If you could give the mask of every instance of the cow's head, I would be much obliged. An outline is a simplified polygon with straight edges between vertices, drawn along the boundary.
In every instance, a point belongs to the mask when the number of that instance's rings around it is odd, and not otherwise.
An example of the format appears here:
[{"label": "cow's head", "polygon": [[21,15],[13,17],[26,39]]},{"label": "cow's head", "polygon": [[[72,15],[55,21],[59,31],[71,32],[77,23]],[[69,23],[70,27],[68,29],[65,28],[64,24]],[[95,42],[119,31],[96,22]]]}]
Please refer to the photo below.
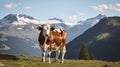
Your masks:
[{"label": "cow's head", "polygon": [[40,25],[36,28],[44,33],[41,33],[45,36],[49,36],[50,30],[54,30],[55,28],[51,26],[49,25],[51,24],[44,24]]}]

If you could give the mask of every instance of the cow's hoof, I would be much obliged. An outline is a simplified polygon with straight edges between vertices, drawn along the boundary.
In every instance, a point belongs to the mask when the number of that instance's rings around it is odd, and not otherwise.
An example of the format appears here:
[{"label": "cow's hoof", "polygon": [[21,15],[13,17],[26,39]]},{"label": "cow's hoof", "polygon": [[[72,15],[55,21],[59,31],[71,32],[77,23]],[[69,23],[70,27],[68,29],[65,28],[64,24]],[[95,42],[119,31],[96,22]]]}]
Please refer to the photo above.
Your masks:
[{"label": "cow's hoof", "polygon": [[59,62],[62,64],[63,64],[63,61]]},{"label": "cow's hoof", "polygon": [[46,62],[42,60],[43,64],[44,63]]}]

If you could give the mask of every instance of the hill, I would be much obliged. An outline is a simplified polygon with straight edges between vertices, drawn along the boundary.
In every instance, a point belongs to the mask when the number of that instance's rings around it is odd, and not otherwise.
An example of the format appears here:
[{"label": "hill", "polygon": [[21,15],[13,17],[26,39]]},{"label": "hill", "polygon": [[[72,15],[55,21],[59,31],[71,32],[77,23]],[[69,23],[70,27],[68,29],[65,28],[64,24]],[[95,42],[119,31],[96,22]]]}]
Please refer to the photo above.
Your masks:
[{"label": "hill", "polygon": [[[52,62],[52,64],[48,64],[47,62],[45,63],[41,62],[42,57],[41,59],[41,57],[32,56],[18,55],[12,55],[4,54],[0,54],[0,66],[6,67],[10,66],[11,67],[68,67],[66,66],[73,67],[119,67],[120,66],[120,62],[110,62],[102,61],[98,60],[100,61],[96,60],[69,60],[67,59],[66,61],[66,58],[64,64],[59,63],[60,60],[58,60],[58,62]],[[51,60],[53,61],[53,59]]]},{"label": "hill", "polygon": [[67,47],[67,56],[66,56],[67,58],[78,59],[80,54],[78,53],[80,53],[80,49],[83,42],[85,42],[87,44],[87,48],[88,48],[90,54],[94,54],[96,58],[102,60],[115,61],[119,61],[120,59],[120,35],[119,36],[120,32],[120,17],[116,17],[117,16],[113,17],[106,17],[102,19],[94,26],[86,31],[81,35],[79,36],[68,44]]}]

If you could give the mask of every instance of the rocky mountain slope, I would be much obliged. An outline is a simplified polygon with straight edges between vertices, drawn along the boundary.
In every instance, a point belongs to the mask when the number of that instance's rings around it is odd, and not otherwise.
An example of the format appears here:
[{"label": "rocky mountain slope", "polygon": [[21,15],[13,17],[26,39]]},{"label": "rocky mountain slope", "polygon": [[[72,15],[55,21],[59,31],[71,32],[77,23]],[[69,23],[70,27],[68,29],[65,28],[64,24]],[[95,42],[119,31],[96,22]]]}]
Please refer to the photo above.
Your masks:
[{"label": "rocky mountain slope", "polygon": [[119,54],[120,48],[120,34],[119,36],[120,32],[120,17],[114,16],[116,17],[106,17],[102,19],[94,26],[86,31],[81,35],[74,39],[74,40],[67,44],[67,54],[66,56],[67,58],[78,59],[80,54],[79,55],[81,47],[81,46],[84,41],[86,44],[90,54],[94,54],[97,59],[104,60],[114,61],[115,60],[120,60],[120,52]]}]

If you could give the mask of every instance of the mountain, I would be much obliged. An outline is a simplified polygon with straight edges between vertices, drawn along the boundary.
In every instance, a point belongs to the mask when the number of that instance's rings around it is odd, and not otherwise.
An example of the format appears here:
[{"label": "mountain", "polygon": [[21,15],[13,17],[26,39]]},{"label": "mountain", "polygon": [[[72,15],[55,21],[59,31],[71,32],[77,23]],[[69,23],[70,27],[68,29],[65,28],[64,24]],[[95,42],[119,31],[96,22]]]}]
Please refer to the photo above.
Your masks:
[{"label": "mountain", "polygon": [[41,23],[37,20],[29,16],[22,14],[10,14],[4,17],[4,18],[0,20],[0,53],[4,53],[15,54],[19,54],[34,55],[38,55],[36,56],[40,55],[40,51],[37,40],[39,33],[39,32],[36,28],[37,24],[39,24]]},{"label": "mountain", "polygon": [[69,24],[69,22],[65,22],[64,20],[57,18],[52,18],[48,19],[47,23],[48,23],[57,28],[59,28],[64,29],[68,31],[73,25]]},{"label": "mountain", "polygon": [[81,47],[81,46],[84,41],[87,45],[86,45],[90,54],[94,54],[96,58],[102,60],[115,61],[119,61],[120,59],[120,52],[119,54],[120,48],[120,34],[119,36],[120,32],[120,17],[114,16],[116,17],[106,17],[102,19],[94,26],[86,31],[81,35],[74,39],[74,40],[67,44],[67,51],[66,58],[78,59],[80,54],[79,55]]},{"label": "mountain", "polygon": [[38,44],[39,44],[38,42],[38,38],[40,30],[39,32],[37,29],[37,25],[45,23],[48,23],[55,26],[57,29],[57,27],[67,29],[67,30],[72,26],[67,25],[63,22],[59,21],[58,19],[54,19],[53,21],[53,19],[46,21],[42,22],[44,21],[39,21],[34,18],[33,17],[22,14],[10,14],[6,16],[2,19],[0,19],[0,53],[18,54],[33,55],[37,56],[41,55],[41,51]]},{"label": "mountain", "polygon": [[35,24],[39,24],[40,22],[32,17],[22,14],[8,14],[8,15],[4,17],[4,18],[0,20],[0,26],[7,26],[12,24],[17,25],[24,25],[30,23]]},{"label": "mountain", "polygon": [[61,22],[66,22],[64,20],[56,18],[51,18],[47,20],[53,20]]},{"label": "mountain", "polygon": [[[92,27],[100,21],[98,20],[100,20],[105,17],[107,17],[103,14],[99,14],[98,16],[91,18],[88,19],[84,21],[79,21],[76,25],[71,28],[70,29],[67,33],[68,33],[67,37],[68,35],[67,39],[67,43],[68,43],[78,36],[82,34],[83,32]],[[69,35],[69,33],[70,33],[70,34]]]}]

